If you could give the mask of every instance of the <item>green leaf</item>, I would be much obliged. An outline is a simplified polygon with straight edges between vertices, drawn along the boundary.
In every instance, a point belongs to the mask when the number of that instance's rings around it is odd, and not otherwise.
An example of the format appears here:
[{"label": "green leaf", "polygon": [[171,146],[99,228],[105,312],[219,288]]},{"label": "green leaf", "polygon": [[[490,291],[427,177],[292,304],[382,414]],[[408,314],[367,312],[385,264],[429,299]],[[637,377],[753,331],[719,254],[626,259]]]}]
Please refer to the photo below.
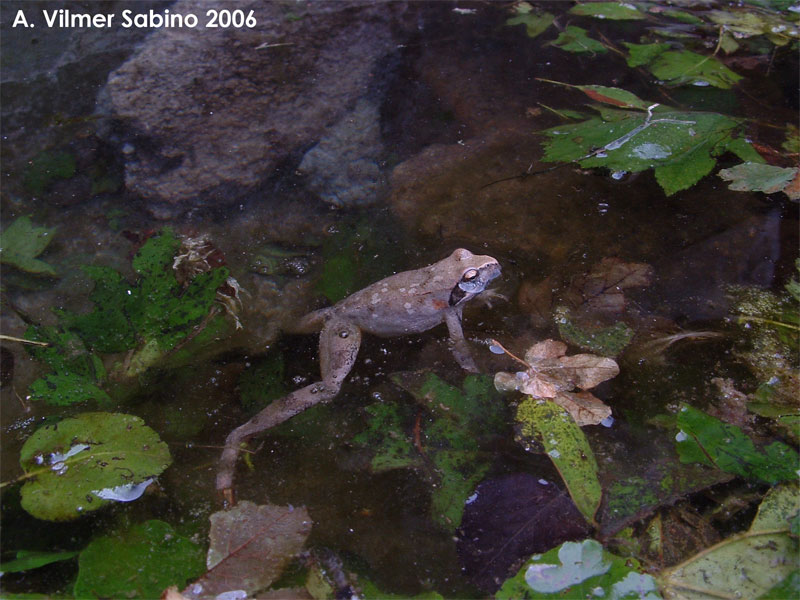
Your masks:
[{"label": "green leaf", "polygon": [[594,455],[582,430],[565,410],[551,401],[527,397],[517,408],[516,420],[520,425],[520,436],[517,440],[527,446],[532,438],[543,445],[546,453],[559,471],[575,504],[590,523],[594,523],[594,516],[601,502],[602,491],[598,478],[598,468]]},{"label": "green leaf", "polygon": [[[490,377],[471,375],[466,377],[461,390],[450,385],[431,373],[424,372],[396,373],[392,378],[394,382],[413,395],[417,402],[429,410],[434,418],[433,423],[426,424],[420,438],[423,451],[435,468],[439,481],[432,492],[432,517],[448,529],[455,529],[461,522],[465,501],[490,467],[488,458],[480,452],[480,444],[497,435],[505,420],[503,405]],[[394,453],[391,458],[401,462],[405,460],[408,452],[419,451],[406,444],[388,444]],[[397,418],[382,411],[381,416],[397,427]],[[386,434],[408,440],[404,431],[390,431]],[[390,458],[384,453],[384,461]]]},{"label": "green leaf", "polygon": [[79,559],[79,572],[74,588],[74,595],[79,598],[159,598],[168,587],[177,586],[180,590],[190,581],[205,571],[204,550],[189,539],[176,533],[169,524],[158,520],[151,520],[135,525],[120,533],[95,539],[81,553]]},{"label": "green leaf", "polygon": [[618,356],[630,342],[634,335],[634,331],[622,321],[618,322],[611,326],[600,328],[583,328],[574,323],[566,313],[556,315],[556,321],[559,333],[563,340],[600,355],[608,357]]},{"label": "green leaf", "polygon": [[532,13],[530,12],[509,18],[506,22],[506,25],[511,26],[522,24],[526,25],[526,32],[529,37],[534,38],[538,36],[546,30],[551,25],[555,18],[552,14],[547,12],[541,13]]},{"label": "green leaf", "polygon": [[799,557],[796,542],[790,538],[789,520],[797,514],[800,500],[797,483],[793,482],[770,490],[759,508],[759,512],[749,530],[742,534],[735,535],[707,549],[679,565],[663,571],[658,576],[661,587],[672,597],[688,596],[695,598],[759,598],[783,582],[793,585],[786,580],[796,572]]},{"label": "green leaf", "polygon": [[592,2],[588,3],[578,4],[570,9],[569,13],[580,16],[589,16],[602,19],[619,20],[638,20],[646,18],[644,14],[631,4],[620,2]]},{"label": "green leaf", "polygon": [[574,53],[605,53],[607,50],[601,42],[588,37],[586,29],[569,25],[551,44],[563,50]]},{"label": "green leaf", "polygon": [[798,174],[798,168],[783,168],[770,165],[746,162],[730,168],[721,170],[718,175],[725,181],[730,181],[729,189],[736,191],[758,191],[768,194],[783,191]]},{"label": "green leaf", "polygon": [[85,266],[81,269],[94,280],[95,286],[89,298],[96,305],[92,312],[80,315],[66,311],[56,311],[66,327],[77,332],[87,345],[97,352],[104,353],[121,352],[132,348],[137,344],[136,332],[126,310],[128,299],[134,295],[134,287],[118,272],[108,267],[96,266]]},{"label": "green leaf", "polygon": [[402,409],[397,403],[389,402],[387,403],[378,403],[367,406],[365,410],[370,416],[368,423],[368,428],[353,438],[353,442],[358,445],[374,449],[374,455],[371,461],[371,468],[373,472],[381,472],[399,468],[415,467],[421,464],[420,457],[406,433],[406,415],[402,415]]},{"label": "green leaf", "polygon": [[53,405],[66,406],[90,400],[94,400],[101,404],[111,404],[111,399],[109,395],[92,381],[86,377],[77,373],[67,372],[65,373],[50,373],[32,383],[29,389],[32,399],[44,402]]},{"label": "green leaf", "polygon": [[628,65],[633,68],[651,63],[657,57],[669,49],[672,46],[668,43],[634,44],[636,43],[622,42],[629,49],[629,55],[626,60]]},{"label": "green leaf", "polygon": [[637,564],[635,560],[622,558],[605,551],[598,541],[588,539],[581,542],[567,542],[543,554],[531,557],[514,577],[507,580],[495,596],[499,600],[527,598],[605,598],[639,600],[656,600],[660,598],[655,581],[651,576],[639,572],[634,568]]},{"label": "green leaf", "polygon": [[52,240],[55,229],[34,226],[29,217],[24,216],[17,219],[0,234],[0,263],[10,265],[27,272],[35,274],[56,277],[57,273],[51,265],[35,258],[42,253]]},{"label": "green leaf", "polygon": [[71,153],[64,151],[45,151],[32,158],[24,174],[23,184],[32,194],[41,195],[57,179],[69,179],[76,173],[76,159]]},{"label": "green leaf", "polygon": [[78,551],[58,552],[47,552],[20,550],[16,552],[16,559],[0,564],[0,573],[6,573],[21,572],[31,570],[56,562],[68,560],[78,555]]},{"label": "green leaf", "polygon": [[710,155],[713,144],[701,144],[691,151],[683,155],[682,160],[672,162],[655,168],[654,173],[657,181],[667,196],[691,187],[711,172],[716,164],[716,160]]},{"label": "green leaf", "polygon": [[714,157],[730,149],[738,153],[743,152],[743,142],[733,136],[742,127],[739,121],[718,113],[696,112],[682,112],[669,109],[657,109],[649,116],[638,111],[602,108],[602,118],[594,117],[581,123],[563,125],[543,131],[550,138],[544,142],[545,153],[543,160],[549,162],[562,162],[577,161],[583,168],[603,167],[611,171],[639,172],[654,167],[658,181],[668,194],[691,186],[711,170],[716,162]]},{"label": "green leaf", "polygon": [[690,406],[684,404],[679,411],[677,423],[679,430],[676,440],[677,451],[682,462],[694,462],[718,468],[726,472],[771,484],[797,479],[798,455],[792,448],[781,442],[776,441],[765,447],[763,451],[757,450],[751,439],[743,433],[739,427],[724,423],[720,420]]},{"label": "green leaf", "polygon": [[708,85],[724,89],[732,88],[742,77],[731,70],[715,58],[711,56],[706,56],[685,50],[683,51],[669,51],[661,53],[649,64],[649,68],[655,77],[664,82],[671,85],[681,85],[690,84],[703,86]]},{"label": "green leaf", "polygon": [[27,479],[21,490],[22,507],[36,518],[56,521],[74,519],[86,512],[96,510],[112,501],[108,498],[125,494],[133,486],[140,485],[164,471],[172,460],[166,444],[137,416],[113,413],[87,413],[39,428],[25,443],[21,450],[20,463]]}]

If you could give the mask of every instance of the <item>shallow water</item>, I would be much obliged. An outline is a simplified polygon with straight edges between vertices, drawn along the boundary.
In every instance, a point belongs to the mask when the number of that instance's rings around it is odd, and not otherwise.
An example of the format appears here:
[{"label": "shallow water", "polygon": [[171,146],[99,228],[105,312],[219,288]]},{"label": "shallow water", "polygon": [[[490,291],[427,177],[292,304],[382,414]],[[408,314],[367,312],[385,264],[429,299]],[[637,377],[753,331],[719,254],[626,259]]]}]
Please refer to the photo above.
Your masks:
[{"label": "shallow water", "polygon": [[[520,356],[533,341],[560,336],[551,312],[578,280],[607,257],[652,266],[652,282],[625,291],[624,305],[615,311],[583,314],[599,327],[625,321],[641,341],[678,331],[711,330],[723,337],[682,341],[653,359],[627,350],[618,357],[622,373],[596,390],[614,412],[614,426],[585,428],[603,470],[655,461],[671,448],[669,436],[646,421],[655,414],[674,412],[681,401],[705,408],[716,392],[711,377],[728,377],[748,393],[760,384],[732,350],[738,342],[726,286],[739,285],[781,290],[793,273],[798,244],[798,208],[785,195],[730,191],[715,171],[741,162],[729,152],[719,157],[716,170],[686,190],[667,197],[650,170],[626,175],[542,162],[542,130],[563,123],[549,108],[586,111],[587,96],[540,80],[613,86],[686,109],[716,111],[748,120],[747,136],[765,146],[780,147],[782,126],[797,121],[797,53],[779,52],[743,71],[745,78],[734,90],[664,87],[611,55],[574,55],[548,44],[556,30],[532,40],[521,26],[506,26],[510,7],[497,3],[395,3],[375,8],[353,39],[377,38],[362,82],[354,60],[338,70],[318,59],[329,103],[304,113],[319,91],[296,72],[290,41],[275,22],[265,37],[239,38],[245,50],[276,39],[273,85],[289,96],[264,139],[270,153],[248,152],[241,115],[230,116],[230,134],[211,150],[199,136],[190,159],[180,138],[194,132],[144,131],[141,113],[122,114],[119,98],[109,101],[108,74],[147,50],[147,31],[9,30],[18,4],[3,3],[2,227],[27,214],[38,225],[57,228],[41,259],[58,268],[58,278],[31,278],[3,265],[2,333],[22,337],[29,323],[57,324],[52,308],[88,312],[93,284],[80,265],[107,265],[134,279],[130,261],[147,237],[167,226],[183,237],[206,236],[243,289],[239,314],[244,329],[232,330],[179,368],[157,364],[101,408],[91,401],[66,408],[26,400],[28,386],[46,371],[17,342],[2,342],[14,357],[9,380],[2,385],[2,482],[18,478],[20,446],[47,418],[105,409],[140,416],[168,445],[174,461],[144,497],[60,524],[37,520],[19,508],[19,484],[2,489],[3,561],[16,550],[80,550],[97,536],[149,519],[162,519],[203,545],[209,515],[221,507],[214,485],[216,463],[226,434],[254,414],[240,405],[244,374],[275,355],[283,361],[279,384],[285,392],[318,379],[316,337],[283,334],[298,317],[394,272],[430,265],[460,246],[497,258],[504,269],[489,306],[474,300],[464,313],[464,328],[483,373],[516,369],[512,360],[489,353],[486,340],[494,337]],[[394,372],[428,369],[459,386],[463,375],[448,351],[444,326],[405,338],[364,338],[357,362],[336,401],[314,408],[253,441],[252,470],[239,464],[236,497],[257,502],[308,507],[314,526],[306,547],[328,547],[386,593],[409,595],[433,589],[449,598],[481,595],[460,566],[453,532],[430,519],[432,476],[425,468],[370,472],[370,452],[352,441],[368,424],[367,406],[379,401],[409,406],[408,435],[416,420],[435,421],[389,378]],[[515,444],[510,407],[503,435],[481,450],[490,457],[486,479],[522,472],[557,483],[560,475],[546,457]],[[237,94],[246,95],[246,75],[226,95],[197,92],[205,80],[228,78],[204,63],[188,97],[199,105],[174,104],[171,127],[202,104],[210,130],[228,131],[211,117],[235,114]],[[2,577],[4,592],[70,593],[77,569],[75,560]],[[649,22],[580,20],[615,46],[638,39]],[[69,153],[75,164],[66,176],[54,175],[58,161],[30,175],[45,150]],[[540,7],[557,13],[560,26],[571,22],[566,3],[542,3]],[[253,173],[218,161],[219,156],[238,153]],[[295,22],[292,4],[277,2],[286,26]],[[326,23],[322,10],[297,22]],[[368,206],[333,206],[354,198]],[[124,356],[106,357],[106,369]],[[128,5],[111,1],[109,12]],[[199,192],[206,174],[213,183]],[[150,3],[158,12],[168,3]]]}]

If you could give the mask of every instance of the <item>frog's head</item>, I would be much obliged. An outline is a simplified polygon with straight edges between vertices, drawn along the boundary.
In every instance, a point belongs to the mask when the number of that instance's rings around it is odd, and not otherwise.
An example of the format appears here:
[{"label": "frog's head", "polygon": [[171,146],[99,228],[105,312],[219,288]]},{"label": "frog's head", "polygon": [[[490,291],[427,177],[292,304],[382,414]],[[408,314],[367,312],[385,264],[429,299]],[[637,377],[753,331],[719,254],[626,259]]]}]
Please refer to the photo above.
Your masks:
[{"label": "frog's head", "polygon": [[449,301],[450,307],[466,302],[486,289],[487,285],[494,279],[500,275],[501,269],[499,262],[491,256],[483,255],[475,255],[465,249],[461,248],[454,251],[449,258],[445,259],[456,282],[451,291]]}]

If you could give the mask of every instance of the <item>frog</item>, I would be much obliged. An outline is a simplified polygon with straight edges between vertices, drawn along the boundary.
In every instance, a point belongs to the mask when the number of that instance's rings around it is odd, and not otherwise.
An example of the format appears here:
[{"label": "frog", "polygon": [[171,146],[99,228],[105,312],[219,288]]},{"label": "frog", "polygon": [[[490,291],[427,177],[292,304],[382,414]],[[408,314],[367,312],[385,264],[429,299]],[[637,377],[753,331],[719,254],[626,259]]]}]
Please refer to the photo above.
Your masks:
[{"label": "frog", "polygon": [[355,363],[363,333],[384,337],[390,337],[423,333],[443,323],[447,326],[453,356],[464,371],[479,372],[462,330],[462,313],[465,304],[483,292],[501,272],[500,263],[491,256],[474,254],[465,248],[458,248],[447,257],[423,268],[397,273],[370,285],[329,307],[314,311],[301,318],[290,333],[305,334],[320,332],[319,351],[321,379],[274,401],[248,421],[235,429],[227,436],[217,472],[216,487],[227,505],[234,505],[233,482],[236,462],[242,444],[255,435],[272,427],[321,402],[328,402],[337,396],[345,379]]}]

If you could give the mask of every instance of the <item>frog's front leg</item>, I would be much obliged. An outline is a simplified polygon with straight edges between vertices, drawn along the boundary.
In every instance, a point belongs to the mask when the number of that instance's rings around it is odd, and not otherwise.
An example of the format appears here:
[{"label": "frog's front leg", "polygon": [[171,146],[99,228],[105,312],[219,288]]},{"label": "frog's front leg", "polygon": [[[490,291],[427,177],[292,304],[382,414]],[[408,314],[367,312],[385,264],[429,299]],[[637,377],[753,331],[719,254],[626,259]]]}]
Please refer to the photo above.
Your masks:
[{"label": "frog's front leg", "polygon": [[345,378],[354,364],[360,344],[361,332],[354,324],[342,319],[333,318],[324,325],[320,335],[319,350],[322,381],[313,383],[271,403],[247,422],[233,430],[227,437],[217,473],[216,487],[229,505],[233,505],[233,481],[236,463],[241,444],[254,435],[277,425],[302,412],[316,404],[333,399],[338,393]]},{"label": "frog's front leg", "polygon": [[445,315],[445,322],[448,328],[450,341],[452,345],[451,349],[455,358],[462,368],[473,373],[477,373],[478,369],[475,363],[466,340],[464,336],[461,321],[461,311],[453,310],[449,310]]}]

